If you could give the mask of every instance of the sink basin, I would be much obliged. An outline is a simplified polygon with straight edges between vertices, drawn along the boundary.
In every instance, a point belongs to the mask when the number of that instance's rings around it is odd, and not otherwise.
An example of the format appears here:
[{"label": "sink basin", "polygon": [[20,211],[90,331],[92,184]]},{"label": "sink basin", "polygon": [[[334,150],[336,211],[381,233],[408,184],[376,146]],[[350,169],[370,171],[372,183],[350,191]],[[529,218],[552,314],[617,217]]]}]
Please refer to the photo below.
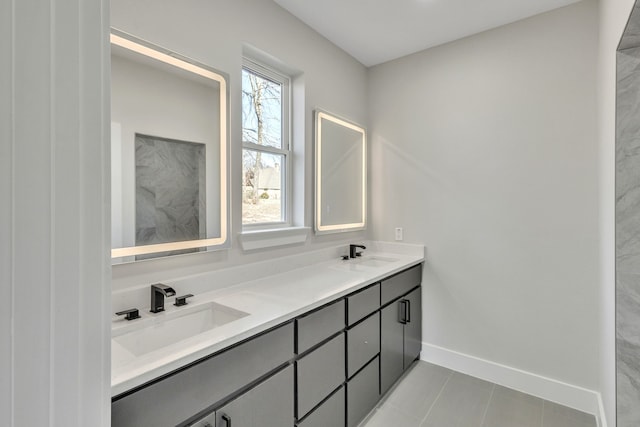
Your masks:
[{"label": "sink basin", "polygon": [[368,257],[353,261],[359,265],[373,267],[379,267],[384,266],[391,262],[397,261],[397,259],[391,258],[372,256],[373,257]]},{"label": "sink basin", "polygon": [[112,340],[134,356],[139,356],[159,349],[229,323],[249,314],[217,303],[211,302],[191,308],[186,308],[170,312],[163,313],[154,318],[149,318],[141,321],[146,325],[136,324],[135,321],[130,325],[112,331]]},{"label": "sink basin", "polygon": [[353,259],[344,261],[340,261],[334,268],[341,270],[354,271],[366,271],[370,268],[382,267],[387,265],[389,263],[397,261],[397,259],[393,258],[384,257],[376,256],[366,256],[366,255],[361,258]]}]

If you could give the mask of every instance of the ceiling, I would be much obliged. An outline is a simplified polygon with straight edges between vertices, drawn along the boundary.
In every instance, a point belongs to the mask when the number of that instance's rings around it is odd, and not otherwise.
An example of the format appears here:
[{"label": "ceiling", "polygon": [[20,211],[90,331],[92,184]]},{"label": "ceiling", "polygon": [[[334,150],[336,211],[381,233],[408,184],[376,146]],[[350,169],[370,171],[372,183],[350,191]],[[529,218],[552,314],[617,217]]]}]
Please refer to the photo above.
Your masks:
[{"label": "ceiling", "polygon": [[314,1],[298,0],[274,0],[274,1],[365,65],[371,66],[506,24],[573,3],[579,0],[318,0]]}]

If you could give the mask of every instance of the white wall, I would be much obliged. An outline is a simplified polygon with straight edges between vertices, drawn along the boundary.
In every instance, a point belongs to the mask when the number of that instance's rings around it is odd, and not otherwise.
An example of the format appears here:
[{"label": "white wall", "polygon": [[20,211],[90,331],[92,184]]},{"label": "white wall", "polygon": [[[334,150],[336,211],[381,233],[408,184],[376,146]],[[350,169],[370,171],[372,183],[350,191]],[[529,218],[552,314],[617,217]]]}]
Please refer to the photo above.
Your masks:
[{"label": "white wall", "polygon": [[600,304],[602,313],[599,332],[601,353],[600,370],[600,389],[609,427],[616,425],[615,323],[615,172],[616,62],[616,50],[635,0],[599,0],[599,49],[598,82],[599,165],[600,177],[599,181],[600,195],[600,232],[601,240],[600,249],[601,275]]},{"label": "white wall", "polygon": [[231,132],[230,149],[232,249],[117,266],[113,268],[113,288],[119,289],[156,280],[168,280],[185,275],[273,257],[277,257],[336,244],[363,240],[367,234],[362,232],[310,237],[305,245],[245,253],[240,250],[235,236],[241,229],[241,108],[241,73],[243,44],[248,44],[266,53],[297,73],[293,83],[294,103],[294,172],[293,189],[295,194],[304,195],[301,204],[295,208],[298,225],[313,226],[313,174],[312,152],[313,110],[319,107],[367,126],[367,72],[366,68],[271,1],[245,0],[159,2],[150,0],[111,0],[112,26],[230,74],[230,102]]},{"label": "white wall", "polygon": [[110,341],[109,318],[110,303],[108,257],[109,224],[108,173],[108,112],[105,105],[108,6],[100,0],[40,2],[3,1],[0,5],[0,94],[0,201],[0,292],[3,302],[0,317],[0,409],[2,426],[109,426],[110,415],[109,398]]},{"label": "white wall", "polygon": [[392,240],[394,227],[404,227],[405,241],[426,243],[428,256],[423,288],[423,341],[432,345],[592,390],[599,390],[600,304],[598,226],[598,155],[596,118],[597,2],[589,0],[371,68],[369,84],[372,155],[371,189],[374,239]]}]

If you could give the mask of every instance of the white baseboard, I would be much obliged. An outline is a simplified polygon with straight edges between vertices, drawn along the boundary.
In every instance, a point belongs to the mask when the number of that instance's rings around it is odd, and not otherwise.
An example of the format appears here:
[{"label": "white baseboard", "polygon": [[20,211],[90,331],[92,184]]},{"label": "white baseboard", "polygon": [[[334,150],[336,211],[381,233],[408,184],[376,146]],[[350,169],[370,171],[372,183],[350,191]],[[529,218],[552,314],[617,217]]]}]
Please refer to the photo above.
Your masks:
[{"label": "white baseboard", "polygon": [[599,427],[607,427],[606,419],[603,410],[603,405],[600,393],[587,389],[518,369],[465,354],[423,342],[420,359],[459,372],[551,401],[572,408],[595,415],[598,420]]}]

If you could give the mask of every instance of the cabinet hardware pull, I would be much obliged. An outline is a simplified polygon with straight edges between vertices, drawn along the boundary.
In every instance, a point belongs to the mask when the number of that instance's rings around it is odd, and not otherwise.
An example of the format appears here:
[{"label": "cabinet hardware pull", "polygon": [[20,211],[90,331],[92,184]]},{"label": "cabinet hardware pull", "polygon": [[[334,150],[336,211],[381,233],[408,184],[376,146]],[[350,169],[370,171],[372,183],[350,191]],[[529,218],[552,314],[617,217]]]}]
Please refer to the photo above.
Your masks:
[{"label": "cabinet hardware pull", "polygon": [[223,414],[221,417],[222,420],[225,421],[226,425],[226,427],[231,427],[231,419],[227,414]]},{"label": "cabinet hardware pull", "polygon": [[405,300],[406,303],[405,308],[405,321],[406,323],[410,323],[411,321],[411,317],[410,319],[411,313],[410,304],[410,300]]},{"label": "cabinet hardware pull", "polygon": [[403,324],[407,324],[406,317],[407,312],[406,309],[406,300],[400,300],[399,302],[398,311],[399,323]]}]

